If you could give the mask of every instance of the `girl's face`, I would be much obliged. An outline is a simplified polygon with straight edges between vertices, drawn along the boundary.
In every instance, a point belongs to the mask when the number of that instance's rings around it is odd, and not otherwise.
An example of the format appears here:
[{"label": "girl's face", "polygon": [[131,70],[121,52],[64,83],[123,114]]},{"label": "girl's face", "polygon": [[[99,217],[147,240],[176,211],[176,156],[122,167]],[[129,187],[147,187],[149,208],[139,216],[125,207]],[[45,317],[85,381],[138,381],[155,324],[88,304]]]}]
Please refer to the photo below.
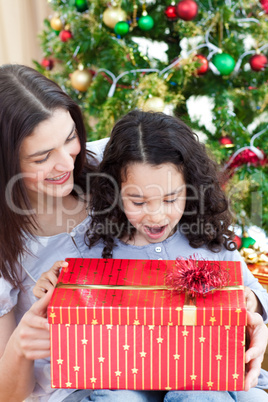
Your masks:
[{"label": "girl's face", "polygon": [[57,109],[50,118],[40,123],[34,130],[31,135],[27,137],[23,140],[20,152],[20,164],[24,182],[27,189],[30,200],[35,205],[45,203],[47,198],[52,197],[63,197],[67,195],[72,191],[74,183],[73,178],[73,173],[75,160],[81,148],[74,121],[68,111],[61,109]]},{"label": "girl's face", "polygon": [[153,166],[146,163],[136,163],[128,166],[126,173],[126,180],[122,182],[121,193],[124,211],[131,224],[136,228],[136,232],[134,236],[135,245],[141,246],[151,243],[155,243],[163,241],[172,235],[184,212],[186,200],[186,186],[183,175],[178,170],[174,164],[167,163],[157,166]]}]

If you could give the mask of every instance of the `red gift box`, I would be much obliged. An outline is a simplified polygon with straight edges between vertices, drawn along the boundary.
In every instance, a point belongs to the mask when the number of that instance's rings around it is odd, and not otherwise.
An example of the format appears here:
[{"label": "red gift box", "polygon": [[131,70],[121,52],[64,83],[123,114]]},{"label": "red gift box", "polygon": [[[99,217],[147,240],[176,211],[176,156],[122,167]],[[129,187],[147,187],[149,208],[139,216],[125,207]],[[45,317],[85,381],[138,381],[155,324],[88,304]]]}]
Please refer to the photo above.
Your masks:
[{"label": "red gift box", "polygon": [[221,268],[228,270],[228,285],[221,289],[215,289],[203,296],[198,295],[193,298],[184,293],[176,293],[165,285],[167,272],[175,269],[175,261],[154,260],[78,259],[67,259],[69,266],[61,271],[57,285],[48,308],[51,340],[51,378],[53,388],[158,390],[243,390],[244,386],[246,310],[245,305],[241,264],[237,262],[217,262]]}]

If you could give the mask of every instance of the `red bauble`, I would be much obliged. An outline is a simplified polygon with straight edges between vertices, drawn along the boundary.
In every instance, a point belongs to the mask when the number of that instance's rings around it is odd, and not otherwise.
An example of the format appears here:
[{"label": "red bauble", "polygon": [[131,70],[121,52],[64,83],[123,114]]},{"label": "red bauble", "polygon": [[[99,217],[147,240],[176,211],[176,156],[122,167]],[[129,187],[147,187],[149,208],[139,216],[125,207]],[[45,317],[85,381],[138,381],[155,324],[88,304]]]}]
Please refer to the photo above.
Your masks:
[{"label": "red bauble", "polygon": [[233,142],[231,138],[227,136],[222,136],[219,140],[219,142],[222,146],[226,148],[230,148],[234,146]]},{"label": "red bauble", "polygon": [[260,2],[262,7],[266,14],[268,14],[268,0],[261,0]]},{"label": "red bauble", "polygon": [[176,10],[176,6],[169,5],[171,6],[167,6],[165,10],[165,14],[168,19],[173,20],[178,19],[178,16]]},{"label": "red bauble", "polygon": [[41,62],[41,64],[45,69],[49,71],[50,69],[51,71],[54,66],[54,63],[52,59],[47,58],[43,58]]},{"label": "red bauble", "polygon": [[242,239],[238,236],[236,234],[233,240],[236,244],[238,249],[240,249],[242,245]]},{"label": "red bauble", "polygon": [[72,34],[71,31],[67,30],[62,30],[59,35],[60,38],[62,42],[66,42],[70,40],[72,38]]},{"label": "red bauble", "polygon": [[251,57],[249,62],[252,69],[252,70],[256,71],[260,71],[265,69],[267,65],[268,61],[266,56],[262,54],[256,54]]},{"label": "red bauble", "polygon": [[181,0],[178,4],[177,3],[176,10],[178,17],[186,21],[188,21],[193,20],[196,16],[198,12],[198,7],[197,3],[193,0]]},{"label": "red bauble", "polygon": [[200,63],[200,67],[198,67],[196,71],[198,75],[200,75],[205,74],[208,70],[209,66],[208,65],[208,61],[206,57],[200,54],[197,54],[194,58],[194,59],[199,61]]},{"label": "red bauble", "polygon": [[234,169],[239,167],[240,166],[245,164],[250,165],[256,166],[260,165],[263,166],[267,164],[267,158],[263,151],[261,151],[264,157],[261,159],[257,156],[255,152],[253,152],[249,147],[241,152],[237,155],[236,156],[228,166],[229,169]]}]

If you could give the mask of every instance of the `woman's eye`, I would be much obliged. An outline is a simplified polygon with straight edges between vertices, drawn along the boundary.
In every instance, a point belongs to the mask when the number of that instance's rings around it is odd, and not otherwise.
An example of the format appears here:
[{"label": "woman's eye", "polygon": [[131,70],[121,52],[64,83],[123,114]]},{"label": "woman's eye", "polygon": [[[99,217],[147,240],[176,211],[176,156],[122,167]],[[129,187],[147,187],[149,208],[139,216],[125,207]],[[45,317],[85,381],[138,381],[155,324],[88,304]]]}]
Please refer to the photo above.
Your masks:
[{"label": "woman's eye", "polygon": [[47,161],[50,155],[50,154],[49,152],[45,158],[41,160],[35,161],[35,163],[39,164],[43,163]]},{"label": "woman's eye", "polygon": [[77,131],[75,131],[73,135],[74,136],[72,136],[68,138],[67,138],[66,142],[69,142],[75,139],[76,137],[77,139]]}]

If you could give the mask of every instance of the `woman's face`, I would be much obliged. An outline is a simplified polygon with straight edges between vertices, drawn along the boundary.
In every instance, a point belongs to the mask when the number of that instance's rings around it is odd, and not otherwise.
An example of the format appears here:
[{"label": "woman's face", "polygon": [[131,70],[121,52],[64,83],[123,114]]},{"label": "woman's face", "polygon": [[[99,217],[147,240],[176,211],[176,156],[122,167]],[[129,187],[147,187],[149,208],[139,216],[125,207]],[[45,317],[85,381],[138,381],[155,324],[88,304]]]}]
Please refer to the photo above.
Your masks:
[{"label": "woman's face", "polygon": [[74,183],[73,174],[75,160],[81,149],[79,138],[76,132],[75,124],[69,112],[63,109],[57,109],[50,118],[40,123],[29,136],[23,140],[20,152],[20,164],[24,182],[30,199],[33,205],[46,203],[47,199],[53,197],[63,197],[67,195],[72,191]]}]

